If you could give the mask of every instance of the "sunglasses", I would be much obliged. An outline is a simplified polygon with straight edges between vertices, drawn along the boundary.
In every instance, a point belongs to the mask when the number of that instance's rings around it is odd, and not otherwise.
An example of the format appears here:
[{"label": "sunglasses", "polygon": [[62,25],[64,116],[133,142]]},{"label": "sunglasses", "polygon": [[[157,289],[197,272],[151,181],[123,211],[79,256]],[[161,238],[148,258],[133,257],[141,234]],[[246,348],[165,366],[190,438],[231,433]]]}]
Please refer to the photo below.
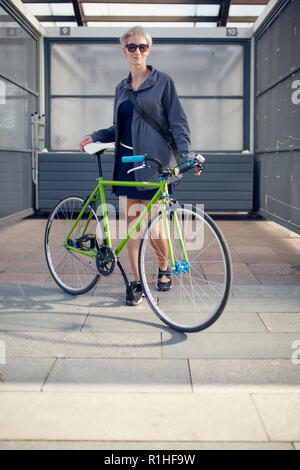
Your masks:
[{"label": "sunglasses", "polygon": [[137,45],[132,43],[131,44],[127,44],[125,47],[127,48],[130,53],[134,53],[136,51],[137,47],[141,53],[145,53],[149,48],[150,47],[146,44],[141,44]]}]

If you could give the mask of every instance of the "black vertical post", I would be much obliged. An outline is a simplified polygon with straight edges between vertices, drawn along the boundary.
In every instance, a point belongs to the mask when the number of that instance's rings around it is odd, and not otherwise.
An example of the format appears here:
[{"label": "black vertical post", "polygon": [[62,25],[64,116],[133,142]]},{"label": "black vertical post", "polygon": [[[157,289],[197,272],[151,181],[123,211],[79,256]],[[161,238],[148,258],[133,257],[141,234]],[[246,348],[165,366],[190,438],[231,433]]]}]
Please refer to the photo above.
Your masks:
[{"label": "black vertical post", "polygon": [[96,153],[97,158],[97,162],[98,166],[99,177],[102,177],[103,175],[102,169],[101,156],[103,152],[104,151],[101,151]]}]

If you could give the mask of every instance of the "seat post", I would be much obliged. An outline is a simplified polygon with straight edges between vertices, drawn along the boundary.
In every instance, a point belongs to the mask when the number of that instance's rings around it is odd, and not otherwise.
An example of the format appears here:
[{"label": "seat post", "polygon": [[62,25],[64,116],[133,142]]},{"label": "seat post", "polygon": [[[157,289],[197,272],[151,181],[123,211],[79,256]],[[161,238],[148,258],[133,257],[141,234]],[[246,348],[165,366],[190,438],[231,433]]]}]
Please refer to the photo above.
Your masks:
[{"label": "seat post", "polygon": [[96,153],[97,157],[97,161],[98,167],[99,177],[101,178],[103,175],[102,169],[101,156],[103,153],[103,151],[100,151]]}]

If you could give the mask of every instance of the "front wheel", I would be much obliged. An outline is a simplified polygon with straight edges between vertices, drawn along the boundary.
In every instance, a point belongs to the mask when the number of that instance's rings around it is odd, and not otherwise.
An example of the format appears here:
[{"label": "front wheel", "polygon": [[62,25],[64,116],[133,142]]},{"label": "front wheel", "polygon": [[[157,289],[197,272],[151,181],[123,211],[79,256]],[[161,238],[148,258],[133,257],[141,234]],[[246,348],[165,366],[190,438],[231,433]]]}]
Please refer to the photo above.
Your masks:
[{"label": "front wheel", "polygon": [[[206,214],[190,206],[176,204],[162,211],[150,220],[140,245],[139,256],[139,269],[145,295],[152,309],[161,320],[176,330],[188,332],[200,331],[210,326],[219,318],[225,307],[230,293],[232,273],[231,260],[227,245],[221,232],[211,218]],[[166,270],[166,264],[171,273],[172,287],[168,290],[158,290],[162,287],[158,282],[158,265],[165,265],[162,269]]]},{"label": "front wheel", "polygon": [[94,210],[91,206],[88,206],[70,236],[70,240],[66,240],[74,225],[77,218],[84,206],[85,202],[81,197],[69,196],[58,203],[50,215],[46,226],[45,235],[45,253],[48,266],[51,274],[56,283],[66,292],[70,294],[77,295],[85,293],[95,286],[100,276],[96,267],[97,241],[102,234],[98,220]]}]

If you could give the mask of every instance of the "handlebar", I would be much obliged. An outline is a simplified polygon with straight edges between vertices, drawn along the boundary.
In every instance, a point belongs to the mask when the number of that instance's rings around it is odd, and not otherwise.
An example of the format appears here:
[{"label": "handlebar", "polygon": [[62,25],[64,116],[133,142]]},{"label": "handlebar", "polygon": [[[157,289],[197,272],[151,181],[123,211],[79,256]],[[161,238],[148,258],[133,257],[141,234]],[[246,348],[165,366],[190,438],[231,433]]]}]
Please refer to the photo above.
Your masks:
[{"label": "handlebar", "polygon": [[148,155],[142,155],[126,156],[122,157],[122,163],[129,163],[142,162],[143,166],[136,169],[150,166],[146,164],[149,162],[154,162],[157,166],[160,174],[166,176],[179,175],[191,170],[193,168],[198,168],[203,169],[203,165],[205,161],[205,157],[200,154],[195,154],[194,158],[184,162],[180,165],[172,169],[163,169],[161,163],[158,159],[151,157],[146,156]]}]

